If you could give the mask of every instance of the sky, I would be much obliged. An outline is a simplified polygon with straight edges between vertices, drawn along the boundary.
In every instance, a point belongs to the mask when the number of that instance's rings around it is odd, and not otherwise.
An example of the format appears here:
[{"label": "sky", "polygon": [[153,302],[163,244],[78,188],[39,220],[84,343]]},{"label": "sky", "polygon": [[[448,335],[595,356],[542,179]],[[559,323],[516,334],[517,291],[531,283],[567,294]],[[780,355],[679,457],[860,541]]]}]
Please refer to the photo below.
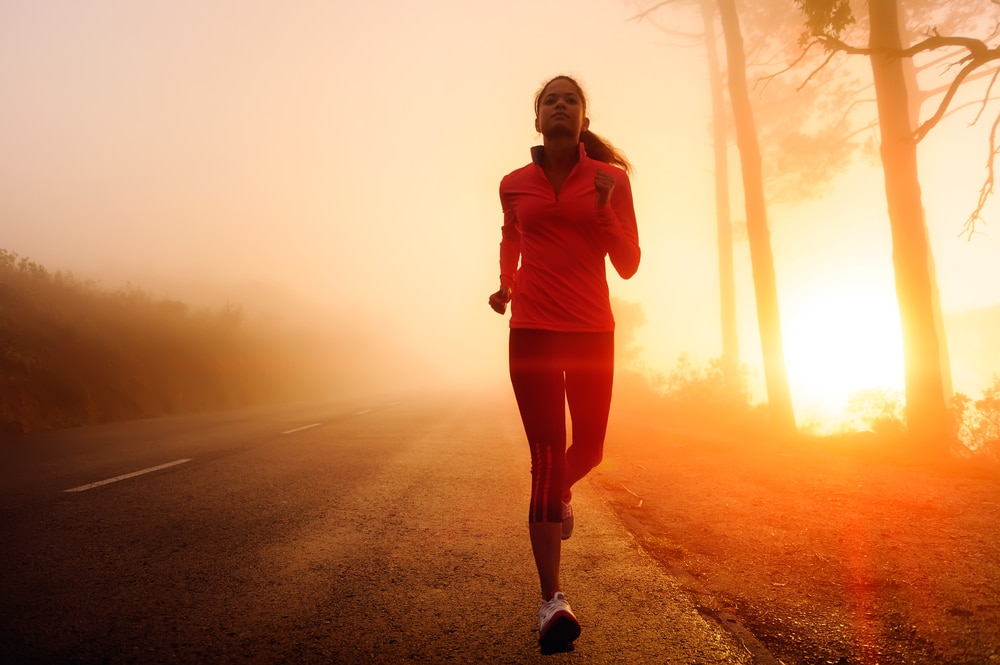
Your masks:
[{"label": "sky", "polygon": [[[611,274],[612,295],[641,305],[647,319],[638,336],[647,371],[669,373],[682,353],[701,363],[721,354],[708,92],[703,52],[634,19],[636,6],[622,0],[546,0],[383,2],[206,0],[1,0],[0,25],[0,247],[113,287],[128,282],[181,299],[248,302],[282,317],[312,316],[379,329],[369,343],[399,345],[426,360],[438,382],[505,382],[506,321],[491,311],[485,299],[497,286],[501,215],[497,193],[500,177],[529,161],[529,147],[541,141],[533,126],[533,96],[543,81],[560,72],[577,76],[586,87],[592,128],[624,150],[636,168],[632,181],[644,262],[628,283]],[[853,389],[902,387],[902,365],[885,203],[878,164],[867,163],[838,179],[824,200],[768,210],[790,375],[799,421],[838,409]],[[952,312],[1000,305],[1000,250],[990,228],[970,241],[958,236],[985,174],[986,145],[982,125],[968,129],[969,114],[945,122],[921,146],[921,175],[944,310]],[[747,244],[736,243],[741,357],[762,384]],[[956,368],[955,387],[976,396],[994,369],[965,361]]]}]

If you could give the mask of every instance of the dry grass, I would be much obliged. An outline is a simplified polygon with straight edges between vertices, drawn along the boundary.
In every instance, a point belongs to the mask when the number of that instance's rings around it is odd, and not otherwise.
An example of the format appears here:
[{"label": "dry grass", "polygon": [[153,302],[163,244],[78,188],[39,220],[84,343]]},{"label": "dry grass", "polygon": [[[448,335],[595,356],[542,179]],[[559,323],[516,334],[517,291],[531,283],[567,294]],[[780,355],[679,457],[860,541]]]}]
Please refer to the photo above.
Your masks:
[{"label": "dry grass", "polygon": [[834,438],[743,436],[688,422],[620,407],[609,430],[605,461],[594,474],[594,480],[646,549],[677,576],[703,614],[736,616],[781,663],[864,663],[890,665],[909,663],[985,663],[1000,660],[1000,546],[994,534],[1000,514],[1000,469],[987,458],[928,459],[911,456],[901,441],[867,434]]}]

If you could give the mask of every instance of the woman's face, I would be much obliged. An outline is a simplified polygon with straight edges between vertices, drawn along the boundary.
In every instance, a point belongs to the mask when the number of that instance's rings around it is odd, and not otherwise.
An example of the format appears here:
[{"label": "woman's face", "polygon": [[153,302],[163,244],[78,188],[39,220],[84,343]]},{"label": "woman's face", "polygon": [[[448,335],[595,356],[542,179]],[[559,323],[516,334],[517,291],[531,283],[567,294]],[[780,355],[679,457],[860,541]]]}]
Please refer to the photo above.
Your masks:
[{"label": "woman's face", "polygon": [[546,85],[540,97],[535,124],[536,131],[547,137],[570,136],[578,138],[581,132],[587,129],[590,120],[585,117],[584,101],[576,85],[567,79],[557,78]]}]

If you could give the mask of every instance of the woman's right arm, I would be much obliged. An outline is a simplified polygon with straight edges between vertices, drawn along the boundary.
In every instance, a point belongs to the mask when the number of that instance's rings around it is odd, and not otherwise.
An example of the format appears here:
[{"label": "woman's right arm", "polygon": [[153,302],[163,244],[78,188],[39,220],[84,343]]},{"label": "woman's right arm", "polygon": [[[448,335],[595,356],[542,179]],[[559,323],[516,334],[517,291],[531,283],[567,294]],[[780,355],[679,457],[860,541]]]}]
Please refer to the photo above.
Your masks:
[{"label": "woman's right arm", "polygon": [[503,224],[501,230],[500,255],[500,289],[490,296],[490,304],[493,309],[501,314],[505,312],[507,302],[511,299],[516,283],[516,275],[520,259],[521,245],[521,239],[514,206],[504,191],[503,183],[501,183],[500,192],[501,205],[503,210]]}]

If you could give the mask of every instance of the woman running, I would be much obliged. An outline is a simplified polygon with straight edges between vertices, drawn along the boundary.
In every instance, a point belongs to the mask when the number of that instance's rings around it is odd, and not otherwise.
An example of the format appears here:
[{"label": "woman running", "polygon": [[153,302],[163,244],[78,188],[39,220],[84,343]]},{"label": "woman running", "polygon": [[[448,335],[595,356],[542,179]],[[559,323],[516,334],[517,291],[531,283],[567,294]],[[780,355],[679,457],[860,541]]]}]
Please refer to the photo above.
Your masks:
[{"label": "woman running", "polygon": [[[571,487],[601,462],[611,400],[614,357],[614,324],[606,275],[606,255],[621,278],[628,279],[638,270],[640,251],[628,171],[632,168],[623,154],[589,129],[584,92],[575,79],[560,74],[546,83],[535,97],[535,126],[544,143],[531,149],[531,163],[504,176],[499,187],[504,218],[500,248],[500,289],[488,298],[492,308],[503,315],[510,301],[509,369],[512,385],[530,449],[532,482],[529,512],[529,535],[540,582],[543,602],[539,611],[539,642],[544,652],[570,649],[581,628],[565,597],[559,579],[561,540],[569,538],[574,528]],[[567,449],[565,411],[568,402],[572,427],[572,443]]]}]

